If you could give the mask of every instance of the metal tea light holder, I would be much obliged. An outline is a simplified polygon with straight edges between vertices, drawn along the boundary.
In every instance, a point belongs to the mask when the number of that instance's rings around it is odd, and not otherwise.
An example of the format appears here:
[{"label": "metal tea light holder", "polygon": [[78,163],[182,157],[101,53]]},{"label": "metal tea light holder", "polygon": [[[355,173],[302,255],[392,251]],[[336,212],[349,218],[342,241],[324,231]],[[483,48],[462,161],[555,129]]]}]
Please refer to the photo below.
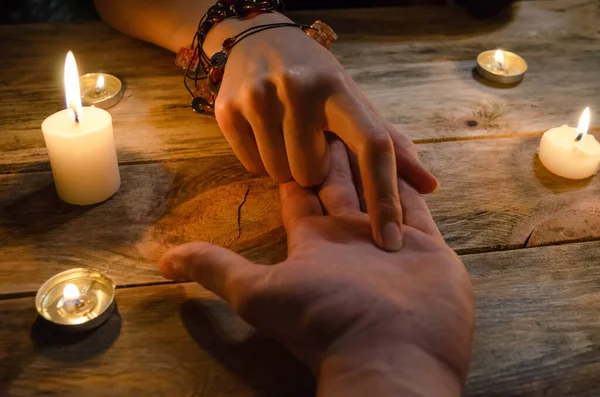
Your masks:
[{"label": "metal tea light holder", "polygon": [[82,102],[84,106],[95,106],[99,108],[106,109],[116,105],[123,98],[123,86],[121,81],[115,76],[103,73],[89,73],[79,77],[79,81],[80,85]]},{"label": "metal tea light holder", "polygon": [[36,308],[41,317],[67,331],[84,331],[98,327],[108,319],[114,311],[116,306],[115,299],[115,285],[108,277],[96,270],[83,268],[75,268],[57,274],[46,281],[38,290],[35,301]]},{"label": "metal tea light holder", "polygon": [[521,82],[528,68],[527,64],[523,58],[516,54],[508,51],[500,50],[489,50],[478,54],[476,70],[485,80],[504,85],[513,85]]}]

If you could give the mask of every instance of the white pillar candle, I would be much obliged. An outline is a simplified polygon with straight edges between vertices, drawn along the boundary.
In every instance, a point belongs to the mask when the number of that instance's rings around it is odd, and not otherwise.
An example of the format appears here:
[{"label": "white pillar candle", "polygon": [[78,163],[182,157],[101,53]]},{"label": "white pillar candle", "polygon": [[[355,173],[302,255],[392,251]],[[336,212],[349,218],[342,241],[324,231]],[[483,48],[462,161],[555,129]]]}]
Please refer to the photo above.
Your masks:
[{"label": "white pillar candle", "polygon": [[598,170],[600,166],[600,145],[594,137],[587,134],[590,118],[589,108],[587,108],[582,115],[577,129],[565,125],[551,129],[545,132],[542,137],[539,150],[539,157],[543,165],[553,173],[562,177],[572,179],[585,179],[595,174]]},{"label": "white pillar candle", "polygon": [[93,107],[82,107],[77,68],[73,54],[69,51],[65,64],[65,87],[67,108],[48,117],[41,125],[48,152],[57,193],[63,201],[76,205],[89,205],[105,201],[118,191],[121,184],[112,125],[112,119],[109,113],[104,110]]}]

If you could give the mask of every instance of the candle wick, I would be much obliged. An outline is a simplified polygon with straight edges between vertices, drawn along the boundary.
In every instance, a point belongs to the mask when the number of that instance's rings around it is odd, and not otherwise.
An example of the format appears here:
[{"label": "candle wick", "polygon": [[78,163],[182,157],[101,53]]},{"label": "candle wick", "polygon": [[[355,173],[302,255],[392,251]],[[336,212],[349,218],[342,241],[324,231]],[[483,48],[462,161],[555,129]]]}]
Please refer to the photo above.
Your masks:
[{"label": "candle wick", "polygon": [[75,111],[74,110],[75,123],[78,124],[79,124],[79,116],[77,112]]},{"label": "candle wick", "polygon": [[575,143],[579,142],[583,137],[584,135],[583,133],[579,133],[577,137],[575,139]]}]

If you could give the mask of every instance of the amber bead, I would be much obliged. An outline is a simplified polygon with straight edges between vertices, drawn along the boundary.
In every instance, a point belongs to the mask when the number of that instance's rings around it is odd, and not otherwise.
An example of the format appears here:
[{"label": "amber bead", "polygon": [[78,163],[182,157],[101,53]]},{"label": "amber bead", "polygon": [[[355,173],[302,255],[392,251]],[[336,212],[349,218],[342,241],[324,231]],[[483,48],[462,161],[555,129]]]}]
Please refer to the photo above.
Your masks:
[{"label": "amber bead", "polygon": [[224,69],[222,68],[214,68],[209,71],[208,77],[210,89],[211,89],[212,93],[217,94],[219,90],[223,77],[224,73]]},{"label": "amber bead", "polygon": [[310,28],[306,30],[306,33],[324,47],[329,48],[333,42],[334,42],[338,39],[338,35],[335,32],[330,26],[323,22],[318,20],[312,24]]},{"label": "amber bead", "polygon": [[223,51],[225,52],[229,52],[233,47],[235,45],[236,39],[235,37],[230,37],[223,42],[222,47]]},{"label": "amber bead", "polygon": [[180,66],[182,69],[186,69],[189,71],[195,71],[198,64],[197,59],[198,61],[197,53],[196,55],[195,51],[188,47],[182,47],[177,54],[176,59],[176,65]]}]

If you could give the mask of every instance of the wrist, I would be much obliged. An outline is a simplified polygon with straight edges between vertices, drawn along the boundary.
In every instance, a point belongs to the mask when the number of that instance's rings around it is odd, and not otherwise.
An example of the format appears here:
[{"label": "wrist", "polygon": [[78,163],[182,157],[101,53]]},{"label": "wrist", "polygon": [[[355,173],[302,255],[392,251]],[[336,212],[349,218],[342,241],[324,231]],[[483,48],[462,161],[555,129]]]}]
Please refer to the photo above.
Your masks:
[{"label": "wrist", "polygon": [[244,18],[228,18],[213,27],[208,34],[204,43],[203,49],[209,56],[221,50],[223,42],[226,39],[236,35],[245,30],[254,26],[266,24],[292,22],[289,18],[278,12],[268,12],[266,13],[260,13]]},{"label": "wrist", "polygon": [[342,395],[347,397],[371,395],[382,396],[424,396],[457,397],[461,395],[464,380],[447,364],[413,344],[403,344],[392,342],[367,345],[353,344],[352,348],[331,349],[322,358],[318,372],[318,396],[325,397]]}]

